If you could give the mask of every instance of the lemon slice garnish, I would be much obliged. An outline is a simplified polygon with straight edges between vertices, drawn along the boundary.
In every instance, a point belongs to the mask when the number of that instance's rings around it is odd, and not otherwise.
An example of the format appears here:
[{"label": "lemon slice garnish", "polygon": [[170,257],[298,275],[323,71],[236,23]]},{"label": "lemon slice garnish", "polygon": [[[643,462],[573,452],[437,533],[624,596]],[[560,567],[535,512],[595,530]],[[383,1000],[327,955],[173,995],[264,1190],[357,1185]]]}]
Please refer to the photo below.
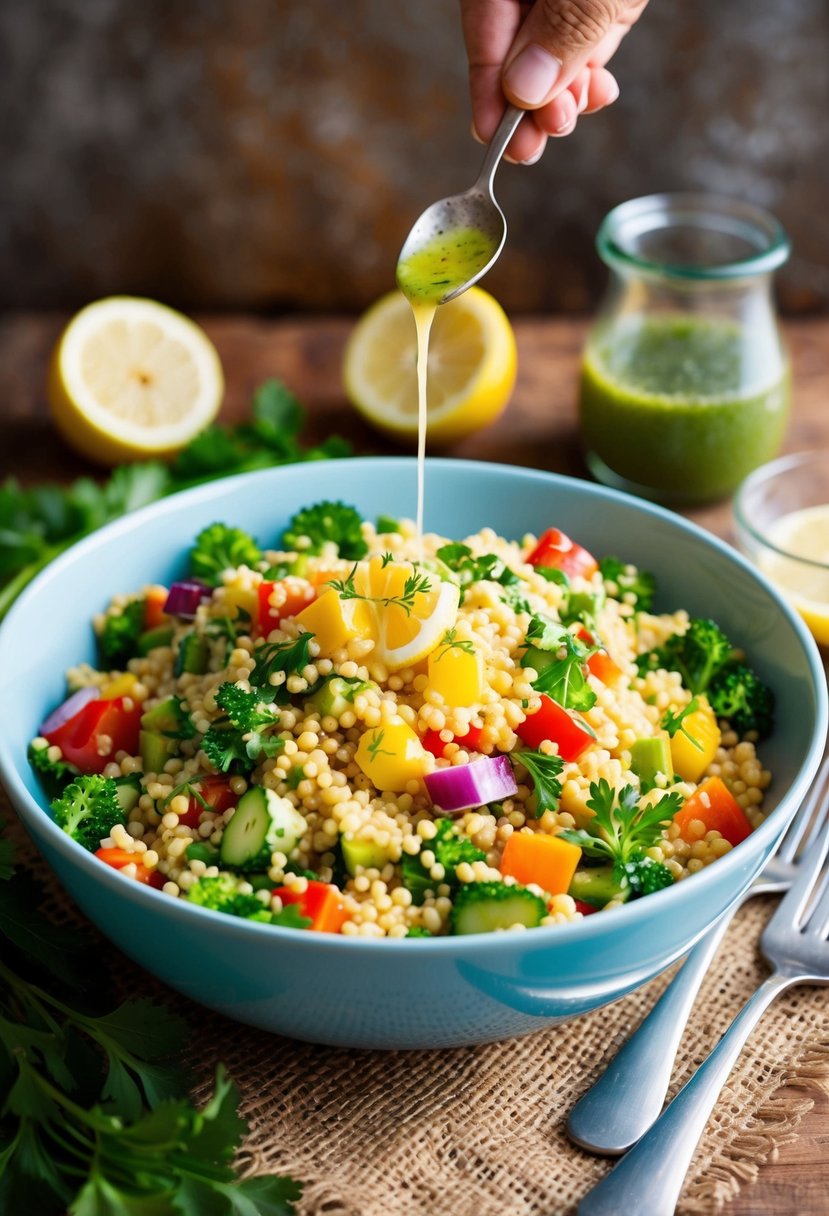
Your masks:
[{"label": "lemon slice garnish", "polygon": [[[427,399],[429,441],[441,443],[453,441],[490,424],[508,403],[515,380],[517,361],[514,333],[505,312],[493,297],[478,287],[470,289],[454,300],[437,308],[429,343]],[[348,398],[365,419],[383,431],[397,437],[413,438],[417,431],[416,334],[411,304],[397,291],[381,298],[360,318],[347,344],[344,361],[344,384]]]},{"label": "lemon slice garnish", "polygon": [[[387,562],[375,556],[370,561],[358,563],[353,575],[355,591],[370,608],[373,616],[372,634],[375,644],[372,656],[391,670],[397,670],[416,663],[434,650],[445,634],[455,624],[459,602],[459,589],[456,584],[442,581],[409,562]],[[407,589],[414,587],[420,588],[407,595]]]},{"label": "lemon slice garnish", "polygon": [[67,442],[80,453],[97,462],[109,464],[176,453],[213,419],[218,411],[224,391],[223,373],[217,353],[204,331],[181,314],[154,301],[129,297],[110,297],[91,304],[76,315],[64,331],[53,354],[49,373],[48,394],[52,417]]}]

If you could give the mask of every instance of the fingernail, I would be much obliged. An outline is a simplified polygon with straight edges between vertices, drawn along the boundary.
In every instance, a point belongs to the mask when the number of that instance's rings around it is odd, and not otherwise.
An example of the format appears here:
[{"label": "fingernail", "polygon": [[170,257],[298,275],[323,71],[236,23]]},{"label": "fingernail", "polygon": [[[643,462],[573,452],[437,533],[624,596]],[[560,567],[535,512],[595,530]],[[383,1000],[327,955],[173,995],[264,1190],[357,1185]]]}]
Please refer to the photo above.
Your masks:
[{"label": "fingernail", "polygon": [[544,149],[542,148],[532,156],[522,161],[521,163],[526,166],[534,165],[541,159]]},{"label": "fingernail", "polygon": [[474,141],[482,145],[485,141],[479,136],[473,121],[470,125],[470,133]]},{"label": "fingernail", "polygon": [[620,94],[620,88],[617,81],[614,78],[612,82],[611,91],[607,104],[611,104],[617,100]]},{"label": "fingernail", "polygon": [[556,135],[567,134],[574,126],[578,116],[578,109],[574,98],[571,93],[565,92],[556,103],[559,107],[561,118],[560,124],[555,131]]},{"label": "fingernail", "polygon": [[582,113],[587,105],[589,89],[586,83],[582,88],[577,108],[579,113]]},{"label": "fingernail", "polygon": [[540,46],[532,43],[521,51],[505,72],[504,79],[514,97],[523,104],[530,106],[538,106],[542,104],[554,86],[561,71],[561,62]]}]

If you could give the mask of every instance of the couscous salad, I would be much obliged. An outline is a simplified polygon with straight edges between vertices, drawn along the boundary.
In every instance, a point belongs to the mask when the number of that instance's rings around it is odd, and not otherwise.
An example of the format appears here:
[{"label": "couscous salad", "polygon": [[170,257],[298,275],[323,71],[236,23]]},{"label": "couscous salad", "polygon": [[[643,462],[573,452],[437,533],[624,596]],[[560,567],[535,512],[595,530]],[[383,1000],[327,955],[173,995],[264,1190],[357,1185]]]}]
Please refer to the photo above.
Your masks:
[{"label": "couscous salad", "polygon": [[654,614],[655,578],[616,555],[594,555],[554,526],[511,542],[486,529],[460,540],[418,534],[410,520],[365,520],[344,503],[326,502],[300,509],[270,549],[231,524],[212,523],[197,537],[179,581],[120,594],[94,622],[99,660],[68,671],[68,699],[42,723],[29,755],[51,798],[51,814],[62,829],[126,880],[148,884],[165,895],[254,921],[351,936],[396,938],[521,929],[574,921],[681,882],[736,847],[763,819],[763,795],[771,779],[755,748],[772,727],[773,696],[718,624],[683,611]]}]

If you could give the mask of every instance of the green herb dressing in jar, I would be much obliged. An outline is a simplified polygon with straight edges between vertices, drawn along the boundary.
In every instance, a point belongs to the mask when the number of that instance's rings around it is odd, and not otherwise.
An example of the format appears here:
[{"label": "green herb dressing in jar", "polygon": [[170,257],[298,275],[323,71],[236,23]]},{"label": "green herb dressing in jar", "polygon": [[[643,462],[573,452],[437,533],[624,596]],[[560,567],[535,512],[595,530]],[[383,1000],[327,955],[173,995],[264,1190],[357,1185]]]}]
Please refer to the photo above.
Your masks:
[{"label": "green herb dressing in jar", "polygon": [[750,471],[776,454],[782,441],[789,412],[789,369],[771,300],[771,273],[788,256],[788,241],[776,220],[756,207],[702,195],[674,195],[635,200],[616,209],[606,218],[597,238],[598,251],[613,272],[607,298],[585,348],[581,383],[581,423],[587,463],[596,477],[605,483],[665,502],[707,501],[728,495]]}]

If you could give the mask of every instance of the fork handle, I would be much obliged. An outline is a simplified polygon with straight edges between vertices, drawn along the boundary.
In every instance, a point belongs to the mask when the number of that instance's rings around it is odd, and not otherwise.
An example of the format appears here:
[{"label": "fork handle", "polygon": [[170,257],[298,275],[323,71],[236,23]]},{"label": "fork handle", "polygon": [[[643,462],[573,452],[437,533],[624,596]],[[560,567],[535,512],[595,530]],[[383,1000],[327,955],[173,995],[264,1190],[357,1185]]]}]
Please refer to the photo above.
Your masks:
[{"label": "fork handle", "polygon": [[682,967],[648,1015],[622,1047],[601,1076],[571,1110],[567,1123],[568,1136],[580,1147],[592,1152],[611,1156],[623,1153],[639,1140],[658,1117],[663,1107],[678,1047],[694,1002],[709,966],[735,913],[750,893],[725,912],[688,955]]},{"label": "fork handle", "polygon": [[651,1128],[615,1167],[608,1176],[587,1194],[578,1207],[578,1216],[617,1216],[621,1212],[635,1212],[639,1216],[673,1216],[694,1152],[719,1095],[745,1042],[769,1005],[784,990],[798,982],[798,976],[775,974],[762,984],[740,1011],[719,1043]]}]

